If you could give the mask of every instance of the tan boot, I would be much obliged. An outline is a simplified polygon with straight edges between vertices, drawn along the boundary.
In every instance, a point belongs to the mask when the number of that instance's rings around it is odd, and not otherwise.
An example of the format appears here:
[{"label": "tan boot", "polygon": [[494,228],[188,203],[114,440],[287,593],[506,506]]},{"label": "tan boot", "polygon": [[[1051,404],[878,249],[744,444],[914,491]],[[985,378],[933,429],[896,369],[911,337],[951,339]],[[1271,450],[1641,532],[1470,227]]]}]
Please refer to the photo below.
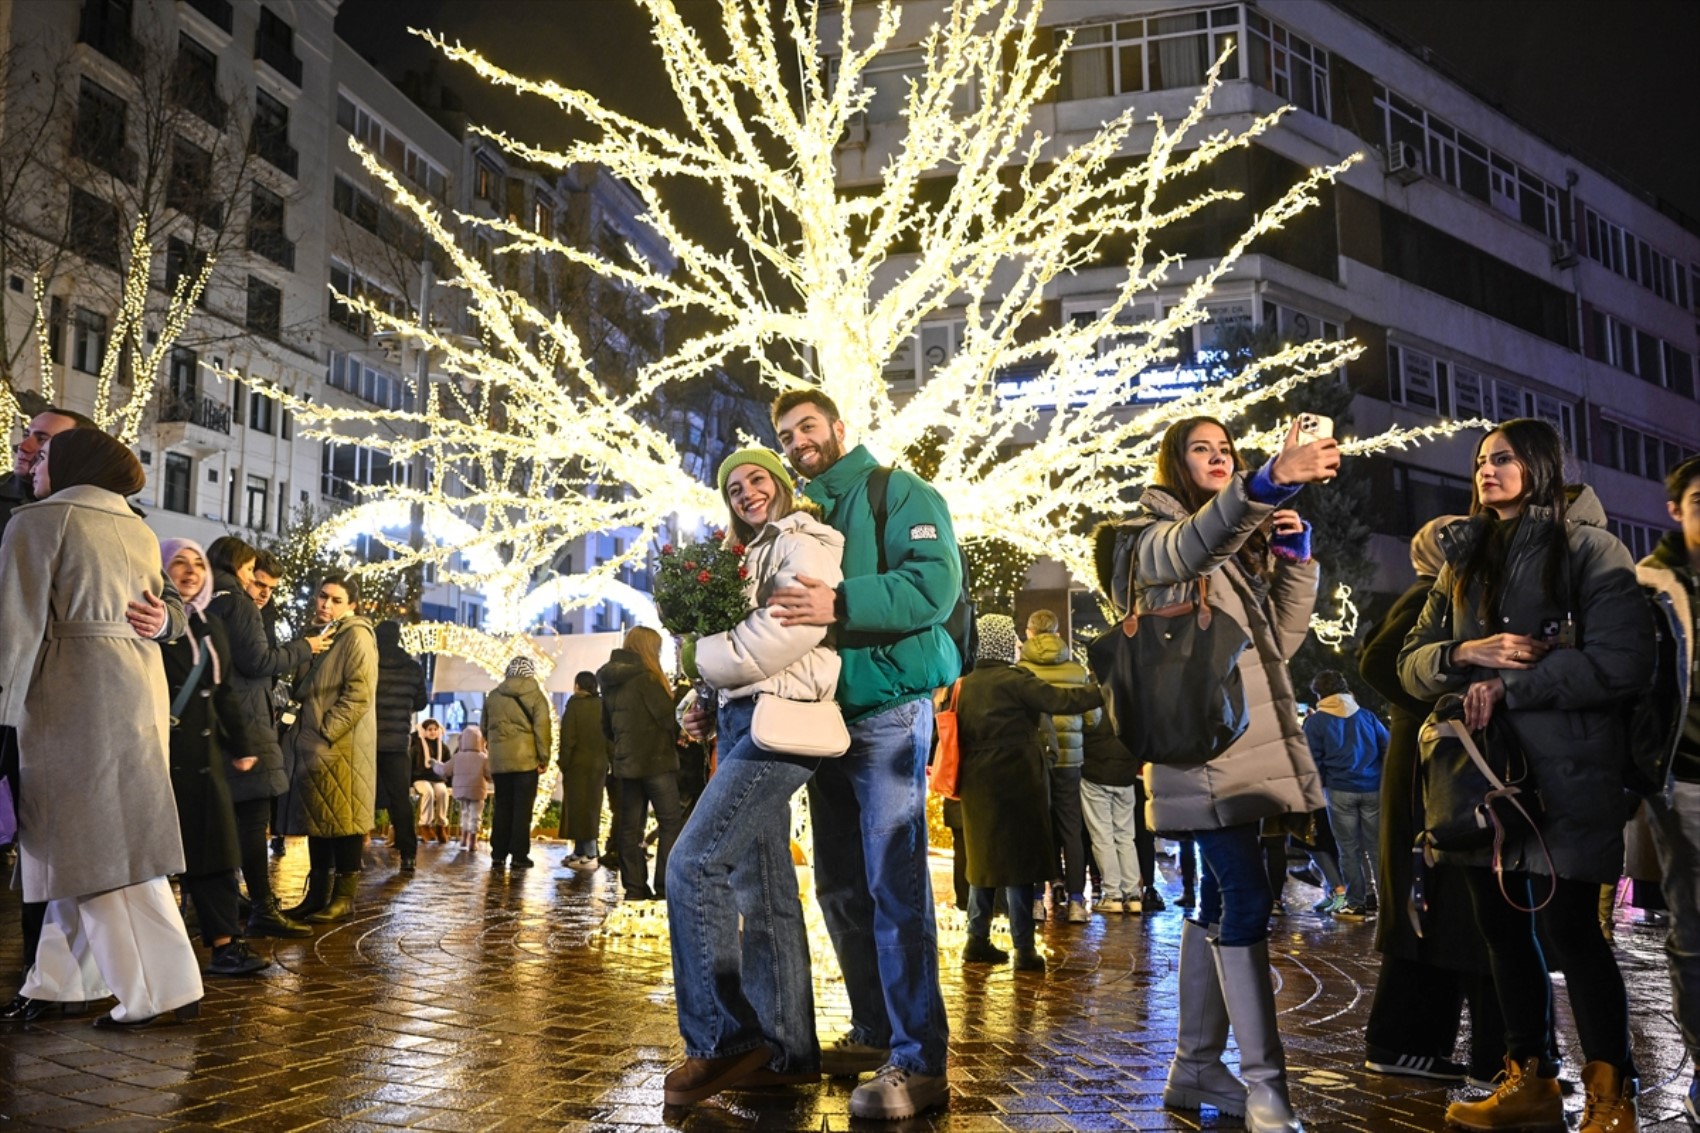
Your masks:
[{"label": "tan boot", "polygon": [[1584,1113],[1577,1133],[1632,1133],[1638,1129],[1638,1113],[1633,1084],[1619,1069],[1606,1062],[1588,1062],[1582,1069],[1581,1075],[1586,1097]]},{"label": "tan boot", "polygon": [[1507,1056],[1504,1073],[1493,1094],[1480,1101],[1451,1103],[1446,1112],[1447,1123],[1469,1130],[1519,1130],[1531,1133],[1566,1133],[1561,1090],[1556,1078],[1538,1077],[1539,1058],[1529,1058],[1520,1064]]},{"label": "tan boot", "polygon": [[447,829],[445,825],[441,824],[437,824],[434,828],[436,837],[436,841],[440,844],[446,844],[448,840]]}]

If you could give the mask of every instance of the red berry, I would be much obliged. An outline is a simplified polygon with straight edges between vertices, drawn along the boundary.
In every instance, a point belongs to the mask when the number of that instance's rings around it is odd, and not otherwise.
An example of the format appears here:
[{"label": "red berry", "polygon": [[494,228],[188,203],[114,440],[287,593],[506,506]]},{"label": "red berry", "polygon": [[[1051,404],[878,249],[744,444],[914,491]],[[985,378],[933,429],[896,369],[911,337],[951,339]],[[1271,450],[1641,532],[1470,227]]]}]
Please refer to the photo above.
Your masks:
[{"label": "red berry", "polygon": [[711,573],[705,570],[699,573],[697,577],[698,581],[705,584],[709,582],[711,578]]}]

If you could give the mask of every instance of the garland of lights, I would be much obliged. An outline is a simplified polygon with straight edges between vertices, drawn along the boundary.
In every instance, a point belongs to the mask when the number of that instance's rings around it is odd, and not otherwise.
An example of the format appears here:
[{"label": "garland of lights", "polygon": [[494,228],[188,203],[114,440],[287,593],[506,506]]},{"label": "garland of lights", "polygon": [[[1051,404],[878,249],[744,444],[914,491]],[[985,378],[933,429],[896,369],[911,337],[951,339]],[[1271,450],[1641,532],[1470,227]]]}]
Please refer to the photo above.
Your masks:
[{"label": "garland of lights", "polygon": [[1333,598],[1340,611],[1338,616],[1329,619],[1313,612],[1309,624],[1312,633],[1324,644],[1338,651],[1345,642],[1356,637],[1359,621],[1359,611],[1355,603],[1351,600],[1352,588],[1342,582],[1334,589]]}]

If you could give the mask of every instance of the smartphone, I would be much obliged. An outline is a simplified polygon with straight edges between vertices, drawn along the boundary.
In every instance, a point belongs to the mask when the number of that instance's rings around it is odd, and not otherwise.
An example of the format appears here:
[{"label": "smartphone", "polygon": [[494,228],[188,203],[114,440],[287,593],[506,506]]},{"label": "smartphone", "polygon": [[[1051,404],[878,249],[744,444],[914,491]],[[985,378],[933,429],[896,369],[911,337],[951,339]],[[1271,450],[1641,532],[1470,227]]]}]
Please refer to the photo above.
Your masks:
[{"label": "smartphone", "polygon": [[1302,413],[1297,416],[1297,424],[1299,433],[1298,444],[1308,444],[1326,438],[1332,438],[1334,434],[1334,423],[1332,418],[1320,414]]}]

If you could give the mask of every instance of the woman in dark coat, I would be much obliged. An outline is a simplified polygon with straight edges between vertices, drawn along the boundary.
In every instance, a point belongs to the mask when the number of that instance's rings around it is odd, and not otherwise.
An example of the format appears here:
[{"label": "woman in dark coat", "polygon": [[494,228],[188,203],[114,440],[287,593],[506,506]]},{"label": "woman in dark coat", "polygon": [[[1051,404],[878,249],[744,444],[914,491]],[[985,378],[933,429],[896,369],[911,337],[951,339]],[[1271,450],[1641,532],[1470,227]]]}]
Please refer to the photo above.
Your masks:
[{"label": "woman in dark coat", "polygon": [[[626,900],[663,899],[667,860],[683,823],[679,790],[678,726],[669,682],[660,665],[660,634],[646,627],[634,627],[596,675],[602,689],[602,728],[610,743],[610,769],[619,782],[618,851]],[[660,829],[653,891],[648,881],[648,866],[641,843],[647,814],[652,806]]]},{"label": "woman in dark coat", "polygon": [[[226,756],[237,769],[251,769],[258,760],[247,752],[256,745],[258,728],[250,727],[227,681],[229,647],[221,624],[203,615],[211,593],[210,572],[199,544],[186,539],[168,539],[161,542],[162,563],[188,608],[189,624],[185,635],[161,648],[169,695],[182,709],[171,721],[169,759],[185,862],[181,885],[194,904],[203,941],[213,952],[208,974],[240,976],[268,967],[270,962],[252,953],[241,936],[238,912],[240,898],[236,870],[241,861],[232,804],[225,776]],[[193,689],[184,701],[182,689],[193,681]]]},{"label": "woman in dark coat", "polygon": [[1033,888],[1051,873],[1053,844],[1050,825],[1049,769],[1039,731],[1045,715],[1078,715],[1103,706],[1099,688],[1055,685],[1014,664],[1017,645],[1013,621],[1004,615],[987,615],[978,620],[979,655],[973,671],[962,679],[958,701],[959,783],[969,882],[968,937],[963,963],[1002,963],[1010,957],[991,943],[988,930],[997,888],[1004,888],[1018,970],[1044,972],[1045,962],[1034,947]]},{"label": "woman in dark coat", "polygon": [[264,620],[249,591],[258,558],[257,550],[233,536],[224,536],[208,547],[207,560],[212,572],[209,599],[203,612],[221,627],[228,646],[225,682],[245,719],[251,738],[246,755],[252,763],[227,762],[225,769],[234,813],[242,870],[251,906],[246,935],[250,937],[300,938],[311,935],[312,928],[286,918],[270,885],[266,839],[273,801],[285,792],[288,784],[272,709],[272,691],[276,678],[303,665],[328,644],[328,639],[300,637],[283,645],[273,645]]},{"label": "woman in dark coat", "polygon": [[1360,674],[1389,704],[1390,741],[1381,779],[1381,836],[1376,885],[1386,902],[1376,925],[1376,945],[1382,960],[1366,1030],[1366,1067],[1379,1073],[1457,1081],[1467,1069],[1452,1062],[1465,998],[1469,999],[1471,1024],[1470,1079],[1490,1082],[1498,1072],[1504,1048],[1503,1024],[1460,867],[1437,864],[1425,870],[1422,890],[1426,905],[1419,936],[1406,909],[1414,876],[1412,849],[1424,821],[1418,766],[1418,734],[1431,704],[1406,692],[1399,680],[1396,660],[1409,632],[1415,626],[1444,559],[1438,542],[1441,528],[1464,517],[1447,516],[1428,522],[1411,540],[1411,555],[1418,581],[1398,598],[1360,651]]},{"label": "woman in dark coat", "polygon": [[595,673],[583,670],[575,676],[575,690],[561,715],[558,739],[558,759],[563,791],[561,835],[573,843],[565,864],[576,870],[589,871],[597,869],[603,793],[609,769],[608,745],[601,726],[602,702]]},{"label": "woman in dark coat", "polygon": [[1477,450],[1471,519],[1441,532],[1446,562],[1400,655],[1399,673],[1406,691],[1423,700],[1462,692],[1465,725],[1476,731],[1502,713],[1528,760],[1545,811],[1539,822],[1542,843],[1514,839],[1504,847],[1502,875],[1493,849],[1442,856],[1463,865],[1477,924],[1486,943],[1506,1030],[1505,1073],[1495,1093],[1481,1102],[1453,1102],[1447,1122],[1472,1129],[1518,1126],[1563,1128],[1562,1097],[1548,1053],[1553,1042],[1547,945],[1565,979],[1586,1061],[1582,1074],[1593,1129],[1634,1128],[1634,1082],[1625,985],[1598,922],[1599,886],[1617,882],[1623,864],[1623,828],[1631,810],[1624,786],[1627,756],[1622,703],[1652,675],[1652,625],[1626,548],[1605,529],[1605,514],[1591,488],[1566,488],[1562,439],[1546,421],[1518,418],[1489,432]]}]

